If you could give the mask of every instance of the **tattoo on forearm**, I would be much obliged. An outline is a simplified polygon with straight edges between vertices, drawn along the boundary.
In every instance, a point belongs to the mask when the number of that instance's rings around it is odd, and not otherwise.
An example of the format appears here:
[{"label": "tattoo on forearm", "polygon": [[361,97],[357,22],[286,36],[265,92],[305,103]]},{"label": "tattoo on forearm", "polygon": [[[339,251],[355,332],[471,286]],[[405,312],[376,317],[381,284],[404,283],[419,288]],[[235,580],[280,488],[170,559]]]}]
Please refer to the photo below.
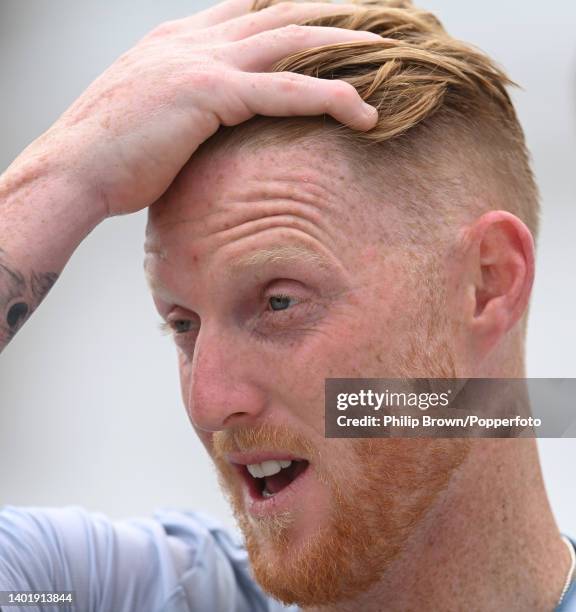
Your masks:
[{"label": "tattoo on forearm", "polygon": [[10,266],[4,253],[0,248],[0,351],[4,348],[44,298],[58,278],[58,274],[53,272],[32,272],[27,275]]}]

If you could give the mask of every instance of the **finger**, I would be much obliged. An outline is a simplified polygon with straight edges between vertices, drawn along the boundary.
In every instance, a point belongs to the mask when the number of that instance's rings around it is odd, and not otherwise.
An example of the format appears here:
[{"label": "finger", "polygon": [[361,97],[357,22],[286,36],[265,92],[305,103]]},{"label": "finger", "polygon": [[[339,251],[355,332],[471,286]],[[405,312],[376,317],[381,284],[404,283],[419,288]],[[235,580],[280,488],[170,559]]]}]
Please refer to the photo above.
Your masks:
[{"label": "finger", "polygon": [[336,27],[306,26],[295,25],[291,24],[274,30],[263,32],[236,42],[226,46],[225,53],[234,64],[244,70],[258,72],[269,70],[274,64],[290,55],[304,50],[338,43],[357,42],[382,41],[382,37],[370,32],[350,30]]},{"label": "finger", "polygon": [[200,12],[190,17],[179,20],[182,26],[195,29],[198,28],[206,28],[246,14],[250,13],[255,0],[226,0],[210,8]]},{"label": "finger", "polygon": [[361,97],[353,86],[341,80],[327,80],[289,72],[238,74],[242,80],[238,89],[242,98],[244,108],[250,112],[250,116],[220,117],[221,122],[227,125],[235,125],[244,121],[256,114],[276,117],[299,116],[311,116],[328,114],[338,121],[354,129],[365,131],[375,127],[378,116],[376,109],[364,103]]},{"label": "finger", "polygon": [[249,37],[265,31],[279,28],[294,23],[301,23],[313,19],[337,14],[350,13],[358,10],[358,5],[350,4],[335,4],[312,2],[295,3],[291,2],[283,2],[255,13],[246,14],[219,24],[210,29],[215,39],[221,40],[234,41]]}]

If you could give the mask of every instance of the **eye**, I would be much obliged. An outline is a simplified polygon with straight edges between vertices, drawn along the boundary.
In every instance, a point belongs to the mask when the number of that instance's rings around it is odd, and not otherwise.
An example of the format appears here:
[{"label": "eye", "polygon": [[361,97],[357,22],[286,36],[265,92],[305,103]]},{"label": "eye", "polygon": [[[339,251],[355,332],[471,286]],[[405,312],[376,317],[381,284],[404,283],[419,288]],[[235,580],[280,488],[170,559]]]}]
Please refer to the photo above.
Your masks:
[{"label": "eye", "polygon": [[170,326],[174,333],[181,334],[189,332],[192,328],[192,321],[189,319],[176,319],[170,322]]},{"label": "eye", "polygon": [[167,321],[163,321],[159,323],[160,332],[164,334],[175,335],[180,335],[185,334],[193,330],[193,321],[189,319],[180,318],[180,319],[175,318]]},{"label": "eye", "polygon": [[298,302],[289,296],[281,294],[283,295],[276,295],[272,296],[268,299],[268,303],[272,311],[280,311],[288,309],[291,306]]}]

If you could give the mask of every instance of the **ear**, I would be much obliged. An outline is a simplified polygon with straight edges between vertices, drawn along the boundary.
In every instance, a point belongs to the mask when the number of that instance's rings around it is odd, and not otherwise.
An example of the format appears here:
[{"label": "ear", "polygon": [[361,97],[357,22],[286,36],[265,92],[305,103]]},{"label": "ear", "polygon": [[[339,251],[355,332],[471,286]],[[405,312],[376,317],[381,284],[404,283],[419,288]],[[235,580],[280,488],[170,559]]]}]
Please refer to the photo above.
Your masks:
[{"label": "ear", "polygon": [[520,320],[527,308],[534,278],[534,242],[530,231],[519,218],[505,211],[490,211],[479,218],[465,231],[466,257],[470,281],[468,296],[472,302],[466,310],[468,314],[468,327],[472,334],[472,342],[481,354],[485,354]]}]

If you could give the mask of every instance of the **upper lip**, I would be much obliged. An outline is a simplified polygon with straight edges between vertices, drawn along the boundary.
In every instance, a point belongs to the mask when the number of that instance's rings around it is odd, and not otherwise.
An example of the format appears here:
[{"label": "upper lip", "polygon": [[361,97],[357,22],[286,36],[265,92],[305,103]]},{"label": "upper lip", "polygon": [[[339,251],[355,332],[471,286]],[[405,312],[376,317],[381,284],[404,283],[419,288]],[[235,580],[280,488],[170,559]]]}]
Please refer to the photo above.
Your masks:
[{"label": "upper lip", "polygon": [[258,451],[248,452],[230,453],[226,454],[226,457],[229,462],[234,464],[245,465],[261,463],[265,461],[275,460],[279,461],[281,460],[300,461],[305,459],[292,453],[279,450],[273,450],[271,451]]}]

